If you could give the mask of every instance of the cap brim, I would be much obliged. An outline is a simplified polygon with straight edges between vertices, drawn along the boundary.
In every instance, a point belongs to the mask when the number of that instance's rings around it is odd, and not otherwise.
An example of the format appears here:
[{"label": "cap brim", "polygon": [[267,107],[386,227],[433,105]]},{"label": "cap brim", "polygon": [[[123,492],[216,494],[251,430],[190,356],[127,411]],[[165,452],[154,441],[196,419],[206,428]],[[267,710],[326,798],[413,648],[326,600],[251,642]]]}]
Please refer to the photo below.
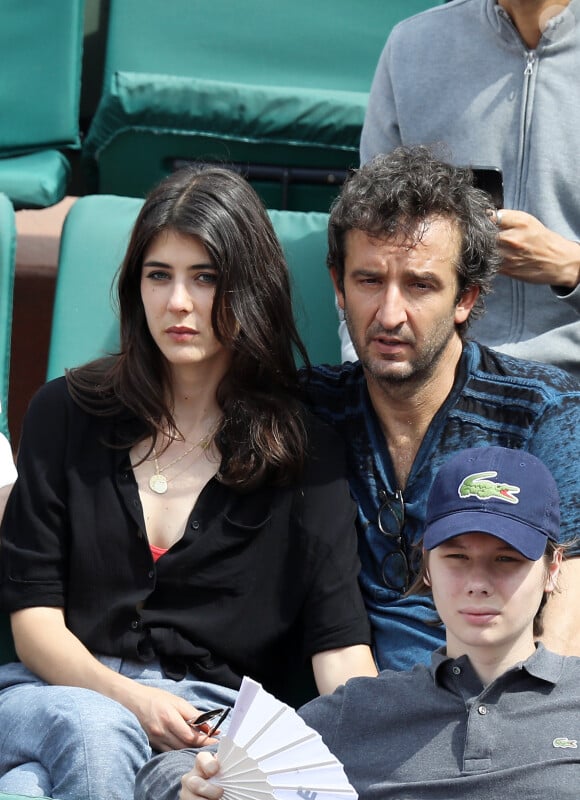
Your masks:
[{"label": "cap brim", "polygon": [[529,560],[535,561],[541,558],[545,551],[548,538],[547,533],[505,515],[477,510],[471,511],[465,510],[450,514],[435,520],[426,527],[424,534],[423,545],[426,550],[431,550],[450,539],[463,534],[472,533],[483,533],[491,535],[504,541],[519,552]]}]

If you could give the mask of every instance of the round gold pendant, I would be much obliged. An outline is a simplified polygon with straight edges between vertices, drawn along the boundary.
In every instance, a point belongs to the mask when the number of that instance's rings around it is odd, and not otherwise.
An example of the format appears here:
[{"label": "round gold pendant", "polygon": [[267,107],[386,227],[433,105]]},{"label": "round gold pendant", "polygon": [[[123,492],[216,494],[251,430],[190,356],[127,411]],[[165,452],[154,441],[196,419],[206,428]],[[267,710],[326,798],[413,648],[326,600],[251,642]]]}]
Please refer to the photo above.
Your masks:
[{"label": "round gold pendant", "polygon": [[167,492],[168,487],[168,483],[166,477],[159,473],[155,473],[149,480],[149,485],[152,491],[158,494],[163,494]]}]

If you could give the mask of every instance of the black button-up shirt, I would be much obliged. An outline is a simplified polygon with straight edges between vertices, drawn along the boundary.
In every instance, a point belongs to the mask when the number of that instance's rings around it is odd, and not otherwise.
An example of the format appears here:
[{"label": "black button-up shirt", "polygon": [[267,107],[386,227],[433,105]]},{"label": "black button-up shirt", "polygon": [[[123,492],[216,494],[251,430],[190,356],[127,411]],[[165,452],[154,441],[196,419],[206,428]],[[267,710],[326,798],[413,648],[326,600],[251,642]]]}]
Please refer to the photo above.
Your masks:
[{"label": "black button-up shirt", "polygon": [[289,488],[264,488],[242,495],[213,479],[208,482],[193,508],[183,537],[154,565],[149,547],[137,485],[130,465],[128,446],[116,447],[138,423],[128,415],[111,419],[84,413],[70,397],[63,378],[43,386],[32,401],[24,423],[18,463],[19,476],[4,517],[0,555],[0,604],[7,612],[34,606],[64,607],[67,626],[92,652],[146,660],[159,656],[169,676],[181,677],[188,668],[201,678],[236,688],[245,673],[273,689],[308,656],[329,649],[369,642],[368,622],[357,584],[359,565],[356,553],[355,507],[348,493],[342,447],[328,428],[307,416],[311,455],[300,486]]}]

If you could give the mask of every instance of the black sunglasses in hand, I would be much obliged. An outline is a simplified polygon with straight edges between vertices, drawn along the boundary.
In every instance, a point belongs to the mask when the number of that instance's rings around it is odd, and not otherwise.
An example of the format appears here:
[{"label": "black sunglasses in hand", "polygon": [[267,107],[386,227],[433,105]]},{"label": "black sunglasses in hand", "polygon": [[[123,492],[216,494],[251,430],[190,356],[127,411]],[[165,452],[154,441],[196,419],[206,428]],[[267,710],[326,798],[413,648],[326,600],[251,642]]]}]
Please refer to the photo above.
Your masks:
[{"label": "black sunglasses in hand", "polygon": [[[228,715],[232,708],[226,707],[228,708],[218,708],[201,714],[196,718],[187,720],[187,724],[194,729],[205,734],[210,737],[219,732],[219,728]],[[214,719],[218,718],[216,722],[210,726],[209,723]]]}]

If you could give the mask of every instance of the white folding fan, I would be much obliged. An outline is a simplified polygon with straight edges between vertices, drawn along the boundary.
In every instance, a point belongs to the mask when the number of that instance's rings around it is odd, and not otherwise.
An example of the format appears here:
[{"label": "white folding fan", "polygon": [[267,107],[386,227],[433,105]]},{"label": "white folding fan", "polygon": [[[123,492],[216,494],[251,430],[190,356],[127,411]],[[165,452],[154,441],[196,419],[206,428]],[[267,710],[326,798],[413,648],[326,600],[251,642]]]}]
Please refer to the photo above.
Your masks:
[{"label": "white folding fan", "polygon": [[267,800],[272,797],[278,800],[357,800],[358,795],[348,781],[341,763],[331,754],[318,733],[308,726],[294,710],[264,690],[260,684],[245,676],[233,710],[228,732],[221,737],[217,753],[220,764],[220,773],[211,780],[224,788],[224,800]]}]

